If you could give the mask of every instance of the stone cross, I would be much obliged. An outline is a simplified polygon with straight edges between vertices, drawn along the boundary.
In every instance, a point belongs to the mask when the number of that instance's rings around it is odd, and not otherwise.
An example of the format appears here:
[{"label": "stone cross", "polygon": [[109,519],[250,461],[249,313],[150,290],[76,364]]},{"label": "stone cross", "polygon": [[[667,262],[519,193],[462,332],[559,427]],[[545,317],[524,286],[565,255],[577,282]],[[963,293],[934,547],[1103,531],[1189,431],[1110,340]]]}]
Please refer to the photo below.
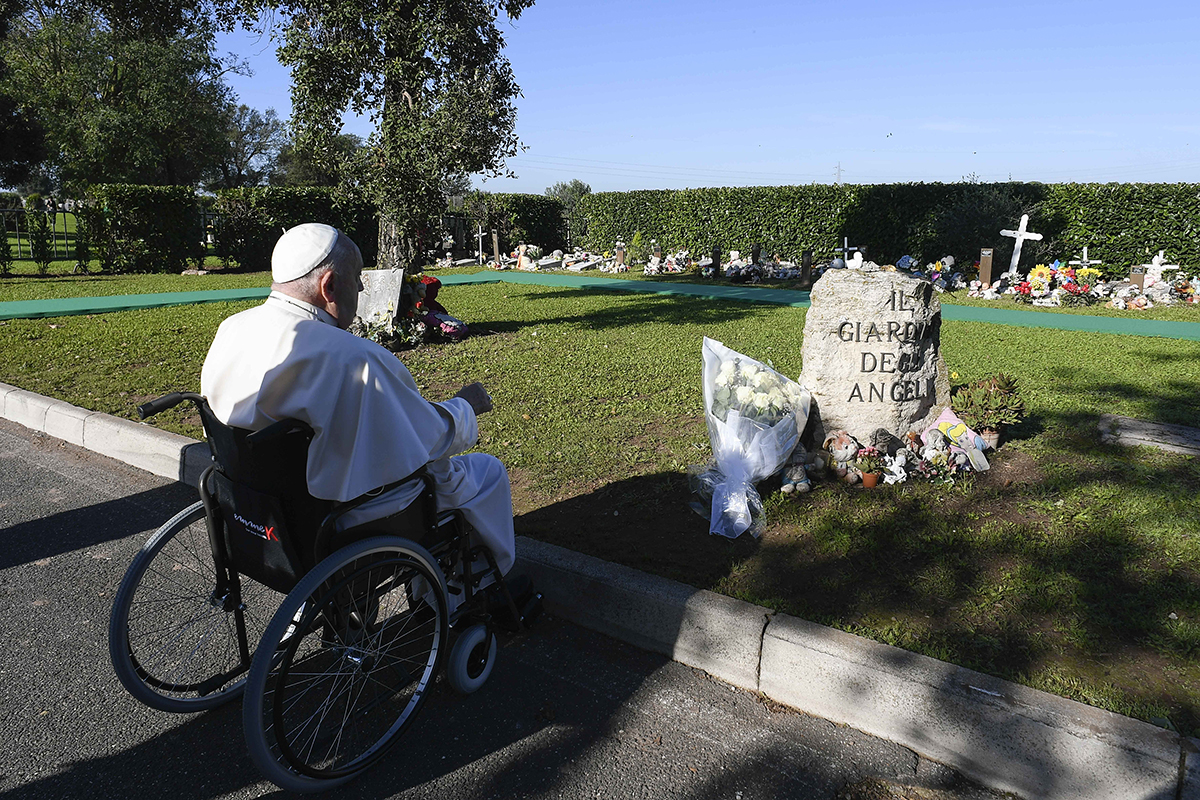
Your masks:
[{"label": "stone cross", "polygon": [[1103,262],[1099,260],[1090,260],[1088,257],[1088,247],[1084,245],[1083,250],[1082,259],[1075,261],[1068,261],[1069,265],[1077,266],[1085,269],[1095,265],[1103,264]]},{"label": "stone cross", "polygon": [[1013,253],[1008,271],[1009,276],[1016,276],[1018,269],[1018,264],[1024,240],[1041,241],[1044,235],[1038,233],[1028,232],[1027,228],[1029,217],[1025,213],[1021,218],[1018,230],[1003,230],[999,233],[1003,236],[1014,238],[1015,242]]}]

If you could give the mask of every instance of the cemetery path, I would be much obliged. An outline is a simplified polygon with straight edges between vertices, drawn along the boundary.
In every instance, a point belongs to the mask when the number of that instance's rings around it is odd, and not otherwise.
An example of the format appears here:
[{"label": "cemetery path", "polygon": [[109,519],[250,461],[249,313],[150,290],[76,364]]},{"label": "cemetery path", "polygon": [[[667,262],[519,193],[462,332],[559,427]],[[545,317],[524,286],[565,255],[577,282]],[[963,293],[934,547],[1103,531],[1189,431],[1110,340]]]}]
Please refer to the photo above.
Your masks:
[{"label": "cemetery path", "polygon": [[[808,291],[763,288],[723,283],[699,284],[537,273],[484,271],[476,273],[438,276],[445,286],[501,282],[555,287],[712,298],[729,301],[763,303],[803,308],[810,306]],[[1127,317],[1109,317],[959,305],[946,303],[941,306],[943,320],[989,323],[1010,326],[1182,339],[1200,342],[1200,322],[1168,321]],[[0,320],[94,314],[210,302],[232,302],[266,298],[269,288],[241,289],[87,297],[0,302]]]},{"label": "cemetery path", "polygon": [[[468,700],[437,690],[415,728],[382,763],[342,791],[361,798],[524,797],[768,798],[793,797],[863,800],[878,798],[998,798],[900,746],[765,702],[691,668],[549,617],[528,633],[505,639],[491,680]],[[279,794],[261,779],[245,754],[239,703],[194,716],[164,715],[139,705],[117,683],[107,659],[106,623],[113,594],[130,559],[157,524],[195,497],[195,490],[0,420],[0,534],[4,543],[0,565],[0,697],[13,729],[0,745],[0,791],[8,798],[245,798]]]}]

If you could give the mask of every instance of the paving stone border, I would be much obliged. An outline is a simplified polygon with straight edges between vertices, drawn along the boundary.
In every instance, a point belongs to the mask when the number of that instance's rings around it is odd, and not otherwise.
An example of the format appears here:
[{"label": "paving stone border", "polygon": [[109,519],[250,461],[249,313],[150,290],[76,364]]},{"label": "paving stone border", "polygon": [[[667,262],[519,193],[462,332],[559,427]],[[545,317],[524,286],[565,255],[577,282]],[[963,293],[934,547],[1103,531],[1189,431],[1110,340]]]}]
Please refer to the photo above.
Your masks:
[{"label": "paving stone border", "polygon": [[[747,603],[520,536],[517,561],[545,594],[549,612],[705,671],[722,680],[804,712],[899,743],[986,786],[1033,800],[1200,800],[1200,741],[1142,722]],[[171,479],[193,483],[209,460],[206,444],[0,383],[0,417]]]}]

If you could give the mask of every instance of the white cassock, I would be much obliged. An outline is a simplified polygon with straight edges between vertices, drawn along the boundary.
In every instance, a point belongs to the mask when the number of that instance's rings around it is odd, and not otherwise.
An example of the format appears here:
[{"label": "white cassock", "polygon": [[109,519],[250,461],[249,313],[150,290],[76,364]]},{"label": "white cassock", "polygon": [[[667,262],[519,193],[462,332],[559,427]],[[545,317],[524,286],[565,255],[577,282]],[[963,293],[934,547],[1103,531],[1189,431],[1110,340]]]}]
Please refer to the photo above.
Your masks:
[{"label": "white cassock", "polygon": [[[439,509],[458,508],[493,552],[502,575],[514,564],[515,552],[510,483],[504,465],[493,456],[477,453],[456,456],[478,440],[477,415],[462,397],[433,404],[422,397],[410,373],[394,354],[374,343],[341,330],[327,312],[278,292],[272,292],[263,305],[232,315],[221,324],[201,371],[201,390],[219,420],[234,427],[257,430],[281,419],[294,418],[309,424],[315,433],[308,450],[307,477],[309,492],[316,498],[344,502],[408,475],[425,465],[434,481]],[[420,494],[420,482],[412,482],[348,512],[341,522],[343,528],[384,517],[406,507]]]}]

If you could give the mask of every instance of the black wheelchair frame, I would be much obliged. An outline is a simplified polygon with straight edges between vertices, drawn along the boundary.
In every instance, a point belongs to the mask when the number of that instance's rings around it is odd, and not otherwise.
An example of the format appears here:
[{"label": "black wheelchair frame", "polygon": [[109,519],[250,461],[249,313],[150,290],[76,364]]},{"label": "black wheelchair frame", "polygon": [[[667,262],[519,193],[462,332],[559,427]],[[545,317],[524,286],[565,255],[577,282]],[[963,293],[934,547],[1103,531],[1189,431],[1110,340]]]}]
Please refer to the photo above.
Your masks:
[{"label": "black wheelchair frame", "polygon": [[[199,478],[200,500],[164,524],[132,561],[115,599],[109,629],[110,654],[119,680],[138,700],[163,711],[190,712],[215,707],[244,694],[243,724],[251,757],[268,778],[284,789],[305,792],[333,789],[371,766],[412,722],[442,670],[451,688],[465,695],[480,688],[490,674],[497,653],[496,624],[517,631],[540,613],[541,596],[531,592],[519,608],[488,547],[472,544],[468,524],[457,509],[438,513],[433,483],[425,468],[345,503],[321,501],[308,494],[305,476],[311,429],[299,420],[283,420],[253,433],[223,425],[198,393],[172,393],[138,407],[143,419],[187,401],[196,405],[215,461]],[[424,485],[416,502],[386,518],[339,531],[338,522],[350,510],[417,479]],[[496,589],[482,591],[482,582],[491,577]],[[265,625],[265,615],[276,601],[279,605]],[[451,595],[461,600],[450,613]]]}]

